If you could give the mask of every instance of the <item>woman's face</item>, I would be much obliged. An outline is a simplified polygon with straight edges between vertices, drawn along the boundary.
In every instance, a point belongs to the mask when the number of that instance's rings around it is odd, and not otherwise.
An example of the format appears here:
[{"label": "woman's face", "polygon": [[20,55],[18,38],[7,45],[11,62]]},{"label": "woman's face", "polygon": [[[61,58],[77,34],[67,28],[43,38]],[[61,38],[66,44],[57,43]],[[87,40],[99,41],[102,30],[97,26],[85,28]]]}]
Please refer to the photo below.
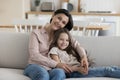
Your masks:
[{"label": "woman's face", "polygon": [[59,49],[63,50],[67,48],[69,44],[69,39],[68,34],[64,33],[61,33],[59,37],[57,42],[58,46]]},{"label": "woman's face", "polygon": [[69,19],[66,15],[61,13],[62,14],[57,14],[52,17],[51,25],[53,30],[57,30],[66,26],[69,20]]}]

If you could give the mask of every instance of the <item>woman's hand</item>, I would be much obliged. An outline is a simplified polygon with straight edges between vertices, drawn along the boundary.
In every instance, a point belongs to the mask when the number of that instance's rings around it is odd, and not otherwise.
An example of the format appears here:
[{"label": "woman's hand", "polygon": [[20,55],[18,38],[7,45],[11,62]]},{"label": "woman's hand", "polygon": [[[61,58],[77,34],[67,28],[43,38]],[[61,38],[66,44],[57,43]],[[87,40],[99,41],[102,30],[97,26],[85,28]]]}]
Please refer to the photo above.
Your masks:
[{"label": "woman's hand", "polygon": [[81,65],[77,66],[79,65],[73,65],[75,66],[71,66],[71,68],[73,71],[77,71],[84,75],[86,75],[87,74],[84,68],[85,67],[79,66]]},{"label": "woman's hand", "polygon": [[88,64],[89,66],[88,62],[87,57],[83,56],[85,57],[82,57],[81,61],[81,65],[84,69],[84,73],[87,74],[88,74]]},{"label": "woman's hand", "polygon": [[71,68],[66,64],[62,63],[58,63],[56,67],[59,68],[60,68],[64,69],[66,73],[70,73],[73,72]]}]

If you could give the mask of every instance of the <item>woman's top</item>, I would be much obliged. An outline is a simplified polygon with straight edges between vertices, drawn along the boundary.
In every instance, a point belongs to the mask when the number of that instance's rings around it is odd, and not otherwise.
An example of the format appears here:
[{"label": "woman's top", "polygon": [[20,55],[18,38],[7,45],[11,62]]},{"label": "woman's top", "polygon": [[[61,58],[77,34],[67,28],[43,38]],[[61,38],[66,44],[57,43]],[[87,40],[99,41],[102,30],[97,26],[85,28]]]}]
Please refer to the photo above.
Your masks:
[{"label": "woman's top", "polygon": [[[49,46],[51,42],[49,42],[49,34],[44,27],[38,30],[35,30],[31,33],[29,45],[29,59],[28,63],[31,64],[37,64],[42,66],[48,70],[53,69],[51,68],[55,68],[58,63],[55,61],[49,58],[48,59]],[[85,55],[85,51],[81,46],[80,48],[80,44],[74,39],[72,39],[72,46],[76,49],[80,56],[84,56]]]},{"label": "woman's top", "polygon": [[61,63],[63,63],[67,64],[71,66],[75,65],[79,65],[80,67],[80,61],[79,63],[76,57],[75,57],[71,54],[69,55],[66,51],[62,50],[61,51],[58,47],[55,47],[51,48],[51,49],[48,54],[48,55],[51,59],[50,54],[52,54],[57,55],[60,60]]}]

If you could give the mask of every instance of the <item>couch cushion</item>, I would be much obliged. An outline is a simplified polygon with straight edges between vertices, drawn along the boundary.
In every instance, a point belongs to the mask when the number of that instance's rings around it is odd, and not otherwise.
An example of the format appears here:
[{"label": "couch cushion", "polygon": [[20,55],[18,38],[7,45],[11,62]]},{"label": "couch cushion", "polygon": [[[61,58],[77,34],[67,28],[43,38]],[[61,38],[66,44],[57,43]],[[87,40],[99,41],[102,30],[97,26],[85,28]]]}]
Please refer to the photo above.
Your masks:
[{"label": "couch cushion", "polygon": [[[23,70],[19,69],[15,69],[5,68],[0,68],[0,80],[32,80],[28,77],[23,75]],[[93,78],[74,78],[64,79],[67,80],[120,80],[115,78],[99,77],[95,77]]]},{"label": "couch cushion", "polygon": [[120,79],[114,78],[101,77],[96,77],[92,78],[76,78],[64,79],[67,80],[120,80]]},{"label": "couch cushion", "polygon": [[8,32],[0,32],[0,67],[4,67],[15,68],[24,68],[26,66],[28,59],[28,47],[29,37],[27,33],[26,34],[24,33]]},{"label": "couch cushion", "polygon": [[23,70],[17,69],[12,69],[4,68],[0,68],[0,80],[31,80],[31,79],[23,75]]}]

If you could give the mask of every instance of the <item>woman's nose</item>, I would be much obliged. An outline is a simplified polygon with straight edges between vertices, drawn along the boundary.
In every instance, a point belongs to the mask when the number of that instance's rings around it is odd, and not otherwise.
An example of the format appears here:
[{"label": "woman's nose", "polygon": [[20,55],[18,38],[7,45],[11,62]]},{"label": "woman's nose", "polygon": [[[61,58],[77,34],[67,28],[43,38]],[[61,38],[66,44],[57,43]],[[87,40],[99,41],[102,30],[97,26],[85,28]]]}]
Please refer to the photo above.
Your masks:
[{"label": "woman's nose", "polygon": [[59,22],[59,25],[62,25],[62,21],[59,20],[58,24]]}]

